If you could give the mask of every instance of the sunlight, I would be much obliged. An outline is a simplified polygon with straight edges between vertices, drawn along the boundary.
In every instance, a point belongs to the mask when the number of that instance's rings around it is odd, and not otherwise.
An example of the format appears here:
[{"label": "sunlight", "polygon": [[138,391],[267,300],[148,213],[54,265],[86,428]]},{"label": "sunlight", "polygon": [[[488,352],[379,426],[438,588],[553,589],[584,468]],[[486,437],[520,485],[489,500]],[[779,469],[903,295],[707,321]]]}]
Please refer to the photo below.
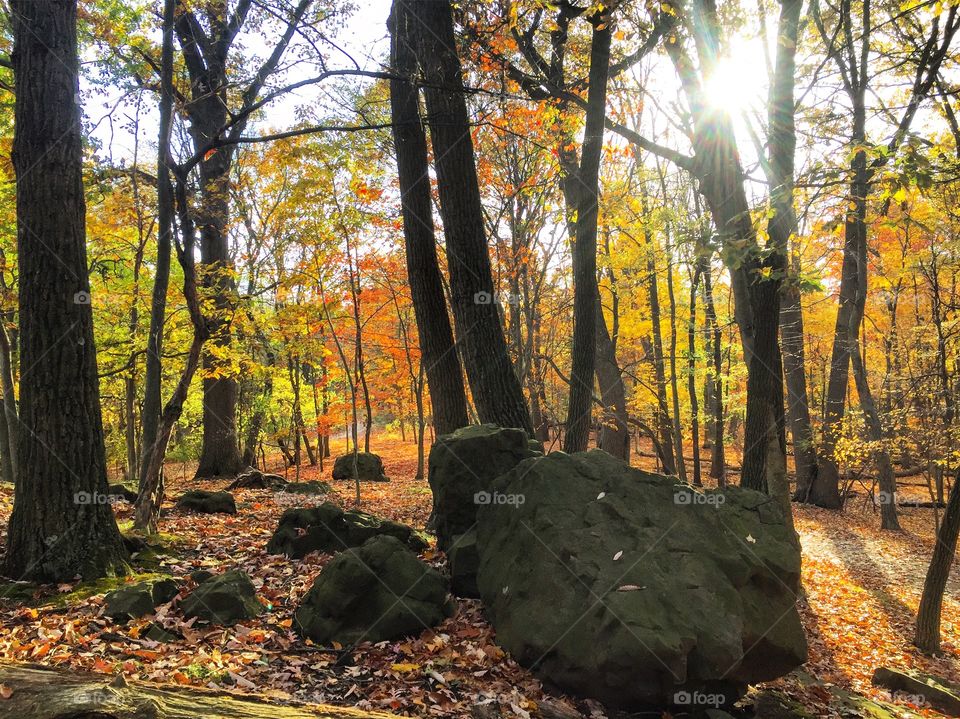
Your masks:
[{"label": "sunlight", "polygon": [[756,95],[759,86],[757,82],[759,73],[762,81],[762,58],[758,56],[754,60],[741,56],[735,55],[721,58],[714,71],[705,81],[704,89],[707,102],[711,107],[726,109],[731,115],[735,115],[748,106]]}]

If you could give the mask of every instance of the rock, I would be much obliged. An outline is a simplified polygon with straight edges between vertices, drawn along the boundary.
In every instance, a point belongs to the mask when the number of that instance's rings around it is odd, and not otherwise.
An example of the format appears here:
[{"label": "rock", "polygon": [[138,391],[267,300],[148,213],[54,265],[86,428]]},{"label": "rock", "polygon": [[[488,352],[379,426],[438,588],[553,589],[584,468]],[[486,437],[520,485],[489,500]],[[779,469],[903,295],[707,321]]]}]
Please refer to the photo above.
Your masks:
[{"label": "rock", "polygon": [[[384,468],[381,458],[376,454],[365,452],[358,452],[356,456],[356,463],[357,475],[361,481],[370,481],[385,482],[390,480],[384,473]],[[354,457],[353,452],[336,458],[332,472],[333,480],[354,480]]]},{"label": "rock", "polygon": [[475,525],[477,509],[480,505],[493,499],[490,490],[493,480],[510,470],[523,460],[538,455],[522,429],[501,428],[491,424],[482,424],[461,428],[450,434],[439,437],[430,450],[428,466],[428,477],[434,500],[434,524],[439,548],[446,551],[454,537],[468,532]]},{"label": "rock", "polygon": [[447,552],[447,556],[451,580],[451,590],[457,597],[474,598],[480,598],[476,577],[479,566],[479,555],[477,545],[476,531],[472,530],[467,533],[454,538]]},{"label": "rock", "polygon": [[264,473],[253,467],[248,467],[247,469],[238,474],[231,484],[226,488],[229,490],[240,489],[278,489],[287,484],[285,478],[276,474]]},{"label": "rock", "polygon": [[338,554],[321,572],[294,614],[294,628],[302,636],[324,645],[334,642],[347,646],[364,641],[377,642],[418,634],[425,629],[435,626],[448,616],[452,616],[455,605],[449,597],[447,584],[441,574],[417,558],[404,543],[394,537],[385,535],[372,538],[356,549]]},{"label": "rock", "polygon": [[778,691],[768,689],[757,692],[753,699],[754,719],[812,719],[810,712],[798,702]]},{"label": "rock", "polygon": [[263,612],[263,607],[257,599],[255,590],[249,578],[243,571],[233,570],[211,578],[201,584],[187,597],[180,603],[185,617],[196,617],[200,620],[214,624],[232,624],[238,621],[254,618]]},{"label": "rock", "polygon": [[185,510],[200,513],[218,513],[233,514],[237,513],[235,501],[233,495],[226,491],[214,492],[202,490],[188,490],[177,500],[176,507],[180,510]]},{"label": "rock", "polygon": [[135,503],[137,499],[138,495],[137,491],[128,487],[124,484],[120,483],[117,483],[108,485],[108,493],[112,498],[116,498],[131,503]]},{"label": "rock", "polygon": [[105,615],[117,621],[126,621],[153,613],[155,607],[171,601],[179,592],[178,585],[171,579],[167,578],[149,582],[142,582],[115,590],[105,595]]},{"label": "rock", "polygon": [[214,574],[207,570],[202,569],[193,571],[189,574],[190,578],[198,585],[206,581],[214,576]]},{"label": "rock", "polygon": [[176,641],[183,638],[175,633],[154,622],[150,624],[147,630],[143,635],[146,639],[153,641],[166,643]]},{"label": "rock", "polygon": [[277,529],[267,545],[267,552],[273,554],[285,554],[289,557],[299,559],[314,551],[333,553],[361,545],[369,539],[378,535],[388,535],[396,538],[416,552],[424,551],[428,545],[425,539],[409,526],[356,510],[345,511],[330,502],[326,502],[317,507],[287,509],[282,515]]},{"label": "rock", "polygon": [[876,686],[883,687],[891,692],[895,701],[908,703],[923,707],[927,706],[953,717],[960,717],[960,686],[941,677],[910,670],[897,670],[879,666],[872,675],[872,683]]},{"label": "rock", "polygon": [[480,558],[477,584],[499,642],[520,664],[534,668],[562,690],[594,698],[610,706],[630,710],[671,704],[677,692],[723,695],[724,701],[699,707],[722,709],[749,684],[778,678],[806,660],[807,646],[795,603],[800,574],[799,545],[770,496],[736,487],[699,493],[671,478],[634,469],[600,450],[570,455],[559,452],[526,460],[492,484],[491,491],[504,499],[479,508],[476,531]]},{"label": "rock", "polygon": [[283,492],[288,493],[311,495],[323,495],[331,492],[332,488],[328,483],[320,481],[310,481],[306,482],[291,482],[286,484],[282,489]]}]

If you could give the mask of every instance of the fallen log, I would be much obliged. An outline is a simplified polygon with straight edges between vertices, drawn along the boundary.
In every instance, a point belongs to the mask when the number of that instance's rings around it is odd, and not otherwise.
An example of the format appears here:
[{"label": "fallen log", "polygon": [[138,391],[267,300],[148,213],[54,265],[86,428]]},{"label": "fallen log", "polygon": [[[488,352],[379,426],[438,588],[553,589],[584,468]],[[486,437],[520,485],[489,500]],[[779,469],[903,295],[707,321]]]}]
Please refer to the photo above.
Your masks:
[{"label": "fallen log", "polygon": [[193,719],[200,717],[212,719],[399,719],[395,715],[327,705],[283,704],[272,702],[269,698],[236,694],[230,692],[190,687],[175,687],[136,682],[127,682],[123,678],[22,664],[0,663],[0,716],[27,719]]}]

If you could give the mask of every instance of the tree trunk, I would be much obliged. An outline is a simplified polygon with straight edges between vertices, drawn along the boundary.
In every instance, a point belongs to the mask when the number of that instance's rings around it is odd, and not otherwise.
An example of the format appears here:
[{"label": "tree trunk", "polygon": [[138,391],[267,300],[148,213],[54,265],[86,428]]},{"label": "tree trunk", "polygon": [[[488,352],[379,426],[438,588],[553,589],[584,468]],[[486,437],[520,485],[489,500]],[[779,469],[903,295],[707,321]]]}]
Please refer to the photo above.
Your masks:
[{"label": "tree trunk", "polygon": [[699,264],[695,270],[691,282],[689,300],[689,313],[687,337],[688,353],[687,378],[687,388],[691,411],[691,422],[693,473],[692,484],[697,487],[702,485],[700,453],[699,409],[696,382],[696,300],[699,281],[702,273]]},{"label": "tree trunk", "polygon": [[798,259],[794,257],[794,273],[781,289],[782,300],[780,326],[784,368],[787,392],[787,411],[793,445],[796,481],[794,500],[807,502],[817,469],[817,458],[809,409],[806,377],[803,322],[798,272]]},{"label": "tree trunk", "polygon": [[703,275],[705,314],[705,324],[708,350],[707,355],[711,364],[707,387],[712,387],[709,410],[711,419],[712,434],[711,441],[711,467],[710,476],[718,481],[718,486],[724,486],[726,472],[724,438],[724,406],[723,397],[721,332],[717,320],[713,293],[712,276],[709,258],[706,258]]},{"label": "tree trunk", "polygon": [[937,536],[930,564],[926,576],[917,615],[915,635],[913,643],[925,652],[932,653],[940,651],[940,628],[943,597],[954,559],[960,528],[960,474],[955,479]]},{"label": "tree trunk", "polygon": [[462,371],[449,320],[436,250],[425,133],[421,124],[417,89],[412,79],[417,66],[414,51],[416,21],[409,8],[410,0],[395,0],[391,16],[391,62],[396,73],[406,79],[390,79],[392,121],[402,204],[407,270],[420,342],[422,364],[425,368],[434,420],[438,433],[446,434],[468,424],[466,400]]},{"label": "tree trunk", "polygon": [[510,360],[497,307],[493,300],[494,290],[471,134],[464,94],[461,66],[456,51],[452,14],[449,0],[418,0],[410,5],[415,16],[420,64],[423,68],[427,85],[424,91],[434,154],[441,213],[446,240],[452,306],[459,344],[463,349],[468,380],[480,420],[504,426],[524,428],[532,437],[533,427],[520,384]]},{"label": "tree trunk", "polygon": [[19,444],[19,422],[17,402],[15,391],[13,367],[13,350],[8,332],[3,323],[4,319],[0,317],[0,387],[3,395],[2,399],[4,420],[9,446],[7,456],[9,460],[8,476],[10,481],[15,483],[19,475],[19,466],[17,453]]},{"label": "tree trunk", "polygon": [[82,123],[78,105],[77,0],[15,0],[11,4],[14,44],[12,59],[15,77],[15,129],[12,157],[17,179],[17,205],[21,358],[24,373],[21,377],[21,431],[18,451],[21,467],[8,534],[4,573],[15,578],[64,583],[79,575],[91,578],[126,570],[126,553],[107,496],[106,464],[85,243],[85,203],[82,179]]},{"label": "tree trunk", "polygon": [[0,664],[0,683],[12,690],[10,697],[3,700],[5,714],[33,719],[62,719],[66,717],[96,719],[193,719],[197,717],[215,717],[219,719],[396,719],[395,715],[327,705],[279,705],[275,699],[192,687],[160,686],[153,684],[132,682],[106,675],[19,664]]},{"label": "tree trunk", "polygon": [[[647,262],[647,281],[651,323],[653,359],[656,394],[656,427],[663,450],[664,473],[672,475],[676,474],[676,459],[673,440],[674,434],[667,401],[665,365],[663,349],[658,281],[653,235],[645,228],[644,233],[648,255]],[[644,206],[647,200],[644,195]]]},{"label": "tree trunk", "polygon": [[593,26],[589,74],[588,97],[580,164],[574,176],[565,180],[575,184],[577,201],[572,256],[574,291],[573,330],[569,397],[564,450],[569,453],[586,450],[589,440],[596,359],[598,314],[597,310],[598,292],[596,271],[598,206],[599,200],[599,172],[606,114],[606,98],[612,30],[612,20],[608,10],[596,12],[591,18]]},{"label": "tree trunk", "polygon": [[605,413],[600,431],[599,448],[628,463],[630,462],[630,438],[626,400],[626,391],[621,371],[616,358],[616,347],[608,331],[598,292],[596,302],[596,376]]}]

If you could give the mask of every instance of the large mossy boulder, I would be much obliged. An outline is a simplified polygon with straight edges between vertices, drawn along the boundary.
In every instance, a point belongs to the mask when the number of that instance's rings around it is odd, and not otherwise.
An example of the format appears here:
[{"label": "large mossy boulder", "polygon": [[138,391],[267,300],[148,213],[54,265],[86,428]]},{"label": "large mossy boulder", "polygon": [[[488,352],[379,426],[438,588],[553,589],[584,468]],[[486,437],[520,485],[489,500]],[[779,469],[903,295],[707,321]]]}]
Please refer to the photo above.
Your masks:
[{"label": "large mossy boulder", "polygon": [[492,424],[471,425],[439,437],[430,450],[428,468],[428,479],[433,495],[434,524],[439,548],[447,552],[454,537],[468,533],[475,525],[477,508],[494,499],[490,491],[493,480],[512,469],[522,461],[540,454],[522,429],[502,428]]},{"label": "large mossy boulder", "polygon": [[749,684],[779,677],[806,661],[807,646],[795,601],[800,579],[800,548],[777,503],[767,495],[735,487],[699,493],[671,478],[634,469],[600,450],[568,455],[560,452],[524,461],[495,482],[490,490],[517,501],[492,502],[479,508],[477,530],[479,556],[478,587],[500,644],[522,665],[533,667],[561,689],[598,699],[612,707],[631,710],[682,703],[677,697],[710,695],[722,709]]},{"label": "large mossy boulder", "polygon": [[249,577],[243,571],[232,570],[206,580],[181,602],[181,607],[186,618],[195,617],[207,623],[230,625],[243,620],[252,619],[262,613],[263,607],[257,598],[255,589]]},{"label": "large mossy boulder", "polygon": [[332,490],[331,486],[325,482],[312,480],[304,482],[290,482],[284,485],[281,491],[285,493],[295,494],[312,495],[316,496],[330,493]]},{"label": "large mossy boulder", "polygon": [[394,537],[384,535],[372,538],[358,548],[338,554],[321,572],[294,614],[294,628],[303,637],[324,645],[336,642],[342,645],[351,645],[362,641],[379,642],[417,634],[440,623],[446,616],[452,616],[455,606],[449,595],[446,581],[441,574],[416,557],[404,543]]},{"label": "large mossy boulder", "polygon": [[267,552],[273,554],[284,554],[289,557],[299,559],[314,551],[334,553],[358,546],[378,535],[392,536],[414,551],[419,552],[427,548],[427,542],[418,532],[406,525],[387,519],[383,519],[359,510],[344,510],[332,503],[326,502],[317,507],[287,509],[282,515],[277,529],[267,544]]},{"label": "large mossy boulder", "polygon": [[160,579],[152,581],[142,582],[123,587],[106,594],[104,600],[105,607],[104,614],[116,621],[122,622],[145,616],[152,613],[157,606],[169,602],[178,594],[179,590],[175,582],[171,579]]},{"label": "large mossy boulder", "polygon": [[332,472],[332,479],[337,480],[352,480],[357,478],[361,481],[386,482],[390,479],[385,475],[383,463],[379,455],[367,452],[357,452],[356,457],[356,465],[354,465],[354,453],[349,453],[336,458]]},{"label": "large mossy boulder", "polygon": [[176,508],[182,511],[188,511],[198,513],[216,513],[237,514],[236,504],[233,495],[225,491],[214,492],[203,490],[189,490],[180,496],[176,503]]}]

